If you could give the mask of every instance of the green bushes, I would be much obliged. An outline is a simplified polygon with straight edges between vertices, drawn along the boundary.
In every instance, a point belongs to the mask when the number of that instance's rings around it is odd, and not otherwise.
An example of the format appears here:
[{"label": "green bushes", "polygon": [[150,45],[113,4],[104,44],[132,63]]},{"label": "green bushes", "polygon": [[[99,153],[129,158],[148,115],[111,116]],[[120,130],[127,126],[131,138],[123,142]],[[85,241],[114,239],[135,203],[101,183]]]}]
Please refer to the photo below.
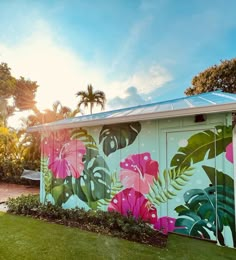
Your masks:
[{"label": "green bushes", "polygon": [[118,237],[142,243],[148,244],[159,247],[166,247],[167,236],[151,228],[149,224],[140,219],[136,220],[131,214],[124,216],[116,212],[108,212],[91,210],[87,211],[78,208],[74,209],[62,209],[62,208],[49,203],[45,205],[39,202],[39,196],[31,195],[25,196],[23,195],[15,199],[9,199],[8,204],[8,212],[16,214],[33,216],[69,226],[75,227],[99,233],[107,234]]},{"label": "green bushes", "polygon": [[10,160],[6,158],[2,158],[0,155],[0,181],[6,182],[9,183],[19,184],[35,186],[39,186],[39,181],[35,181],[27,179],[21,178],[24,168],[27,169],[37,169],[39,163],[37,161],[35,162],[25,162],[21,159],[16,159]]}]

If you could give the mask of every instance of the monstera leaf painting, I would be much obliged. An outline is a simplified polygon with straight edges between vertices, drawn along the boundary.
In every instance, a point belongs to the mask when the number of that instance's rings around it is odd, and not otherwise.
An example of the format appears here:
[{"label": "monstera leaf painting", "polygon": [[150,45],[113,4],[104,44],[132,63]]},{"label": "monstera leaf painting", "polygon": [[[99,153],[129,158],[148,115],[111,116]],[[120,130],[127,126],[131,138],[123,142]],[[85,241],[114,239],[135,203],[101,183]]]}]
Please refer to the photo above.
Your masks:
[{"label": "monstera leaf painting", "polygon": [[93,203],[101,199],[110,198],[111,180],[109,173],[109,170],[107,165],[103,158],[100,156],[98,156],[93,158],[90,161],[85,164],[85,169],[82,176],[78,179],[75,180],[75,184],[73,186],[75,192],[81,200],[87,202],[90,207],[95,208],[96,208],[96,203]]},{"label": "monstera leaf painting", "polygon": [[201,189],[194,189],[187,191],[184,195],[185,205],[178,206],[175,210],[179,215],[175,225],[176,227],[175,232],[195,236],[202,238],[210,238],[210,230],[217,237],[221,245],[225,245],[224,238],[222,232],[225,225],[229,226],[231,229],[233,238],[235,236],[234,217],[234,193],[233,188],[220,185],[209,187],[203,190]]},{"label": "monstera leaf painting", "polygon": [[71,176],[70,176],[65,179],[66,180],[60,179],[56,179],[53,181],[53,185],[51,193],[54,199],[56,205],[60,206],[67,201],[70,197],[70,196],[74,194],[73,192],[72,185],[72,180]]},{"label": "monstera leaf painting", "polygon": [[[176,219],[174,232],[179,233],[186,235],[189,235],[201,238],[210,239],[210,236],[208,231],[213,231],[211,232],[216,233],[216,225],[211,223],[207,220],[203,219],[195,212],[183,207],[182,209],[185,209],[181,212],[179,212],[179,217],[177,220]],[[176,208],[176,212],[177,211],[181,208]]]},{"label": "monstera leaf painting", "polygon": [[103,126],[103,127],[100,133],[99,139],[99,143],[102,144],[104,154],[108,156],[118,150],[126,147],[132,144],[141,130],[141,124],[138,122],[130,122],[132,123],[128,123],[109,125]]},{"label": "monstera leaf painting", "polygon": [[171,161],[171,167],[176,167],[181,169],[190,167],[193,164],[197,163],[206,159],[211,159],[224,152],[228,144],[232,142],[232,127],[220,126],[216,126],[215,130],[206,130],[191,136],[188,140],[188,144],[184,147],[180,147],[178,151]]}]

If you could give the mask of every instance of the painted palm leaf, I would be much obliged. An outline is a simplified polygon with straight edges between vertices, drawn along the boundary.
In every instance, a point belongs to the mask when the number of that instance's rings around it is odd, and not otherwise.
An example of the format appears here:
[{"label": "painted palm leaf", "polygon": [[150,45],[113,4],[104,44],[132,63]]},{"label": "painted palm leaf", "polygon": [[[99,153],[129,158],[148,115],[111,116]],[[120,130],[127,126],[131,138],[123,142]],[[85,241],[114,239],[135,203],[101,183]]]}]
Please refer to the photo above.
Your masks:
[{"label": "painted palm leaf", "polygon": [[126,147],[132,144],[141,130],[141,124],[138,122],[133,122],[131,123],[127,123],[103,126],[102,130],[101,130],[99,138],[99,142],[103,147],[103,151],[106,156],[108,156],[118,150]]},{"label": "painted palm leaf", "polygon": [[[217,185],[224,185],[233,188],[234,186],[234,181],[229,175],[222,173],[224,172],[219,171],[216,169],[215,168],[203,165],[202,167],[207,175],[209,179],[214,186]],[[216,175],[216,179],[215,177]]]},{"label": "painted palm leaf", "polygon": [[172,158],[171,163],[171,167],[186,168],[190,167],[193,164],[197,163],[206,159],[211,159],[215,157],[225,151],[226,147],[232,140],[232,127],[222,126],[216,126],[215,130],[206,130],[191,136],[188,140],[188,145],[185,147],[180,147],[176,155]]}]

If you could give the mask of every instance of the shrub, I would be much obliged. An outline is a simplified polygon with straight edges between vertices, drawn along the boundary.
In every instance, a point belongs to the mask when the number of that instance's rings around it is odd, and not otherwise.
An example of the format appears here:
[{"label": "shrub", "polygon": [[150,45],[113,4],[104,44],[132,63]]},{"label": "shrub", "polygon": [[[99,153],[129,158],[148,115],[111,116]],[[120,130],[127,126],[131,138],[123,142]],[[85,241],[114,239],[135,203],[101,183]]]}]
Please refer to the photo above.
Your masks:
[{"label": "shrub", "polygon": [[149,224],[140,219],[136,219],[130,214],[124,216],[117,212],[108,212],[91,210],[87,211],[83,209],[75,208],[77,209],[64,209],[58,206],[52,205],[51,203],[45,204],[40,204],[38,195],[23,195],[17,198],[8,199],[8,212],[15,213],[13,214],[29,215],[70,226],[79,227],[86,230],[107,234],[126,239],[142,243],[144,243],[160,247],[166,246],[167,240],[167,236],[158,231],[154,230]]}]

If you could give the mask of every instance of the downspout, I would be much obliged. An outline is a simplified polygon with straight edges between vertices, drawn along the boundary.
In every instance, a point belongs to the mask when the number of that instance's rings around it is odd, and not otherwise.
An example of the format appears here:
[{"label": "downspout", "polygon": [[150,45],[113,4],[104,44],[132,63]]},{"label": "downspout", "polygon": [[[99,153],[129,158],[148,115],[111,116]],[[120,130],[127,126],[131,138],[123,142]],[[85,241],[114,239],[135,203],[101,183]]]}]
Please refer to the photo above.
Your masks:
[{"label": "downspout", "polygon": [[[236,124],[235,123],[233,130],[233,135],[232,137],[233,141],[232,139],[233,145],[233,160],[234,164],[233,162],[234,172],[234,194],[235,210],[236,213]],[[236,228],[236,214],[235,215],[235,230]]]}]

